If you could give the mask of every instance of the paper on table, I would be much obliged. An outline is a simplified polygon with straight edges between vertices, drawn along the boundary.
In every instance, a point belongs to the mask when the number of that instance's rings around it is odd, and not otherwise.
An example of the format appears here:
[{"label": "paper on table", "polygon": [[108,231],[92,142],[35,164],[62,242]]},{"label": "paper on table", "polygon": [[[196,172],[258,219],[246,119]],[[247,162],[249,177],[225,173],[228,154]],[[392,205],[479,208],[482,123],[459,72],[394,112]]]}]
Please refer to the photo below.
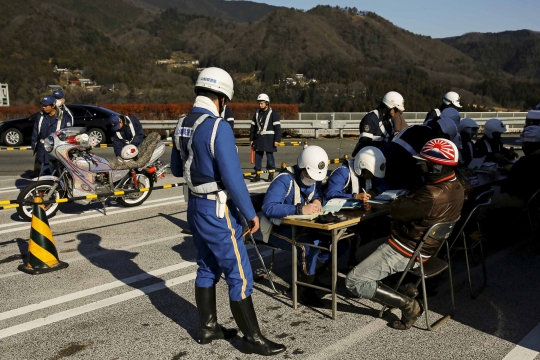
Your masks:
[{"label": "paper on table", "polygon": [[391,201],[403,196],[407,194],[407,190],[388,190],[379,195],[373,198],[375,199],[372,200],[385,201]]},{"label": "paper on table", "polygon": [[323,208],[323,212],[336,212],[340,211],[343,206],[347,201],[347,199],[337,198],[333,198],[335,199],[330,199]]},{"label": "paper on table", "polygon": [[473,158],[471,161],[468,166],[469,169],[473,169],[480,168],[484,162],[485,158],[485,155],[484,157],[478,158]]},{"label": "paper on table", "polygon": [[329,212],[321,212],[317,213],[308,215],[290,215],[285,217],[285,219],[289,219],[306,220],[311,220],[316,218],[320,215],[324,215]]}]

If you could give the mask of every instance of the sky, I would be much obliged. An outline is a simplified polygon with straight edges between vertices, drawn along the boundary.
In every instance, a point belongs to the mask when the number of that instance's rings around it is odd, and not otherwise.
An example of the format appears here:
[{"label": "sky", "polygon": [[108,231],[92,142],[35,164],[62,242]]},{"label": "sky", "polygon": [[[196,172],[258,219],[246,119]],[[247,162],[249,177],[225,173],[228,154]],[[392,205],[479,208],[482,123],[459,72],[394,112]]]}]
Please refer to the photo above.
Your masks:
[{"label": "sky", "polygon": [[306,10],[310,9],[318,5],[327,5],[345,7],[355,7],[359,10],[374,12],[402,28],[414,33],[438,38],[456,36],[471,32],[496,32],[525,29],[540,31],[540,0],[449,0],[445,1],[437,0],[366,0],[362,1],[342,0],[256,0],[254,1],[271,5],[283,6]]}]

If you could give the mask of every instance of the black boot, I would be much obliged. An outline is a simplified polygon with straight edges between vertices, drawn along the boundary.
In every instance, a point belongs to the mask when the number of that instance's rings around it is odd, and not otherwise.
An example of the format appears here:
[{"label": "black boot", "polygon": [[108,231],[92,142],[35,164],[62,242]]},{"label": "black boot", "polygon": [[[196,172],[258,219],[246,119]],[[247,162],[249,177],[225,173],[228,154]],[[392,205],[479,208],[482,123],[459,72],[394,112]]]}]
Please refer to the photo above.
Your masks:
[{"label": "black boot", "polygon": [[257,173],[254,178],[253,178],[249,181],[253,182],[256,182],[261,181],[261,177],[260,174]]},{"label": "black boot", "polygon": [[[324,303],[316,292],[316,289],[310,287],[304,286],[300,286],[299,293],[299,299],[302,304],[306,306],[317,307],[324,307]],[[299,281],[304,282],[310,284],[315,284],[315,275],[306,275],[302,272],[299,272]]]},{"label": "black boot", "polygon": [[418,301],[413,298],[406,296],[379,282],[378,282],[376,292],[372,299],[373,300],[385,305],[395,308],[399,308],[402,312],[402,317],[400,321],[394,321],[391,325],[392,328],[403,330],[409,329],[420,316],[423,312],[421,305]]},{"label": "black boot", "polygon": [[207,344],[212,342],[212,340],[227,339],[234,337],[237,333],[237,329],[228,329],[222,326],[217,323],[216,306],[216,290],[214,286],[206,288],[199,287],[195,287],[195,294],[197,307],[199,314],[201,328],[199,333],[198,344]]},{"label": "black boot", "polygon": [[270,172],[268,178],[268,182],[272,182],[274,180],[275,176],[275,172]]},{"label": "black boot", "polygon": [[250,296],[245,299],[238,301],[230,301],[231,310],[237,324],[244,336],[242,340],[242,352],[248,354],[253,353],[266,356],[275,355],[283,352],[287,349],[284,345],[276,343],[266,338],[261,334],[251,296]]}]

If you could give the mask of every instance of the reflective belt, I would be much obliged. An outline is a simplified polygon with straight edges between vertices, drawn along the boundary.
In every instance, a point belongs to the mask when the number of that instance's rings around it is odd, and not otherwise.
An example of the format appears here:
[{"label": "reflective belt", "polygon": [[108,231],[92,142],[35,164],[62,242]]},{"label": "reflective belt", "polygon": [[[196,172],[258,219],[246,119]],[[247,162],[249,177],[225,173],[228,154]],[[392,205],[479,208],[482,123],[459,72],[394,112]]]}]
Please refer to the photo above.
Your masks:
[{"label": "reflective belt", "polygon": [[[185,117],[180,118],[175,129],[174,139],[176,148],[180,153],[181,158],[184,163],[184,177],[192,194],[196,195],[214,193],[222,190],[217,182],[211,182],[195,186],[192,182],[190,169],[193,161],[193,150],[192,146],[193,136],[198,126],[204,122],[209,116],[207,113],[199,117],[192,128],[183,127],[183,124]],[[215,158],[215,140],[220,119],[222,118],[215,118],[210,141],[210,149],[213,160]],[[186,159],[180,143],[180,137],[184,137],[189,138],[187,146],[189,154],[188,158]]]},{"label": "reflective belt", "polygon": [[[132,138],[129,142],[130,144],[131,142],[135,136],[136,135],[133,124],[132,123],[128,116],[124,116],[129,120],[129,126],[132,134]],[[116,132],[117,137],[121,140],[124,140],[119,131]]]}]

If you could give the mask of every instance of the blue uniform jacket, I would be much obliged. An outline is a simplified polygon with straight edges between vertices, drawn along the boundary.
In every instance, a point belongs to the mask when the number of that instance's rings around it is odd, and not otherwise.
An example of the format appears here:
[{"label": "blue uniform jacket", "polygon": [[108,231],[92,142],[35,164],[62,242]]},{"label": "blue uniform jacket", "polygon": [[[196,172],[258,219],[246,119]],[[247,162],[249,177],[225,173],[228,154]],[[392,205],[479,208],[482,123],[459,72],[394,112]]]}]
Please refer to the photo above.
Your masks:
[{"label": "blue uniform jacket", "polygon": [[[58,126],[58,122],[56,115],[50,116],[42,112],[37,117],[34,125],[31,142],[31,145],[36,154],[36,160],[43,165],[49,163],[50,158],[49,154],[45,150],[43,144],[41,141],[46,139],[50,135],[56,132],[57,130],[73,126],[73,120],[71,116],[68,112],[65,112],[59,128]],[[41,117],[42,118],[41,125],[39,125]]]},{"label": "blue uniform jacket", "polygon": [[[326,189],[325,200],[329,200],[333,198],[353,198],[352,189],[351,181],[345,190],[344,189],[348,181],[350,170],[347,166],[341,166],[332,173],[328,180]],[[387,190],[387,186],[383,179],[375,177],[372,180],[372,189],[368,192],[378,195]],[[367,186],[364,177],[358,176],[360,191]],[[352,174],[352,176],[357,176],[356,174]]]},{"label": "blue uniform jacket", "polygon": [[[193,162],[190,169],[192,181],[195,185],[216,181],[222,185],[223,189],[227,191],[235,206],[237,206],[246,219],[251,220],[256,216],[243,175],[235,144],[235,138],[230,126],[223,119],[218,126],[214,146],[215,160],[210,150],[211,136],[215,117],[207,110],[200,108],[194,107],[184,120],[183,128],[193,127],[194,123],[204,114],[210,114],[209,118],[200,125],[193,134],[192,146],[193,150]],[[171,172],[175,177],[184,177],[184,165],[179,151],[173,146],[171,157]],[[187,157],[187,149],[188,137],[180,137],[182,148]]]},{"label": "blue uniform jacket", "polygon": [[[262,210],[265,216],[269,218],[275,218],[280,219],[290,215],[301,215],[301,207],[306,204],[306,200],[313,191],[315,186],[315,193],[311,200],[319,199],[322,204],[323,196],[321,189],[321,182],[318,182],[314,185],[307,187],[300,180],[300,169],[296,166],[293,167],[295,175],[288,173],[283,174],[276,177],[267,190],[262,206]],[[291,188],[290,192],[287,197],[286,195],[293,179],[297,179],[297,183],[299,186],[301,195],[299,204],[294,204],[294,184]]]},{"label": "blue uniform jacket", "polygon": [[[116,156],[120,156],[122,148],[126,145],[125,139],[130,144],[134,145],[138,147],[142,142],[144,137],[144,133],[143,128],[138,118],[134,116],[129,116],[129,119],[131,122],[135,131],[135,134],[133,134],[129,125],[130,124],[124,123],[121,129],[114,133],[112,138],[114,150]],[[117,132],[121,135],[123,139],[118,138]]]},{"label": "blue uniform jacket", "polygon": [[[361,148],[368,146],[373,146],[380,148],[385,143],[389,142],[393,136],[394,131],[391,119],[384,115],[380,107],[375,110],[379,113],[370,112],[365,115],[361,121],[359,126],[360,136],[359,140],[352,154],[353,158]],[[385,132],[382,131],[383,128]]]}]

